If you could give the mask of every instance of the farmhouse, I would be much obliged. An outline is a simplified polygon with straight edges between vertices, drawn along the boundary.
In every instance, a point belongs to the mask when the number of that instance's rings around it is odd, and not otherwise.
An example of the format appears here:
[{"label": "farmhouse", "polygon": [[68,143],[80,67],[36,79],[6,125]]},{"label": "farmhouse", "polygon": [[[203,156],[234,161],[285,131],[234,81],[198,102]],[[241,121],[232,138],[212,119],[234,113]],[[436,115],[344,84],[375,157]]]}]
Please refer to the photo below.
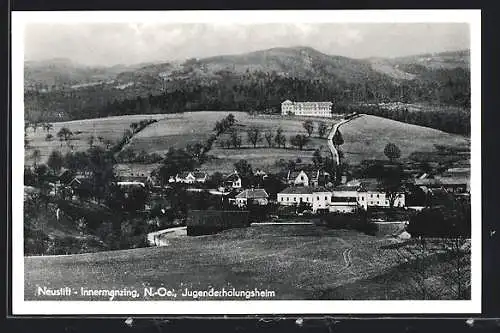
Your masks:
[{"label": "farmhouse", "polygon": [[254,203],[260,205],[267,205],[269,196],[267,192],[263,189],[247,189],[236,195],[235,200],[236,204],[240,207],[242,207],[246,206],[250,203]]},{"label": "farmhouse", "polygon": [[329,203],[331,200],[332,193],[326,189],[319,187],[320,188],[306,187],[299,187],[289,187],[277,194],[278,204],[286,206],[297,205],[301,203],[307,203],[311,204],[312,210],[315,214],[319,210],[329,209]]},{"label": "farmhouse", "polygon": [[[356,202],[359,207],[365,210],[369,207],[390,207],[390,202],[385,191],[380,186],[377,180],[371,179],[366,179],[362,180],[358,180],[352,181],[344,185],[337,186],[332,192],[333,193],[332,202]],[[405,207],[405,194],[401,192],[402,193],[397,193],[394,202],[394,207]]]},{"label": "farmhouse", "polygon": [[175,178],[171,177],[169,180],[170,183],[174,183],[172,182],[179,183],[191,184],[198,183],[205,183],[208,177],[206,173],[202,172],[183,172],[179,174],[177,174]]},{"label": "farmhouse", "polygon": [[442,189],[448,192],[453,193],[464,193],[470,191],[470,180],[465,177],[434,177],[436,178],[431,178],[415,179],[415,185],[420,187],[424,192],[428,192],[437,189]]},{"label": "farmhouse", "polygon": [[226,177],[224,181],[224,186],[227,187],[235,189],[240,189],[242,186],[242,182],[241,178],[236,171],[234,173]]},{"label": "farmhouse", "polygon": [[299,171],[288,171],[287,177],[286,181],[288,185],[297,186],[321,186],[326,185],[329,179],[329,173],[320,170],[309,172],[311,171],[306,171],[303,170]]},{"label": "farmhouse", "polygon": [[293,102],[289,100],[285,100],[281,105],[282,115],[295,115],[304,116],[327,117],[332,118],[332,102]]},{"label": "farmhouse", "polygon": [[[360,188],[358,191],[360,196],[362,200],[367,200],[366,207],[379,207],[386,208],[390,207],[390,201],[385,191],[376,180],[369,179],[365,179],[360,181]],[[405,207],[405,193],[397,193],[393,203],[394,207]]]}]

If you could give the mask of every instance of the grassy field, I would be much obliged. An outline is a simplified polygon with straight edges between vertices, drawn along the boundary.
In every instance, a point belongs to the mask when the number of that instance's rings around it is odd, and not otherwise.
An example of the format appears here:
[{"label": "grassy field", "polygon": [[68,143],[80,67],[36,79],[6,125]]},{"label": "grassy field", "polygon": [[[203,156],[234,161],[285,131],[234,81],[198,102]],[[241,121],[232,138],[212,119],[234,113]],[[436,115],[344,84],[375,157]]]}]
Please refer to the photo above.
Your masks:
[{"label": "grassy field", "polygon": [[[46,296],[35,297],[36,286],[55,288],[63,286],[107,289],[118,288],[139,289],[141,296],[137,300],[143,300],[143,288],[148,287],[167,287],[178,291],[177,299],[182,300],[180,293],[185,287],[194,290],[204,290],[210,287],[219,288],[274,289],[277,299],[319,299],[329,295],[340,295],[344,298],[352,298],[360,293],[351,287],[340,293],[342,286],[362,281],[381,275],[395,265],[396,250],[381,248],[395,241],[391,239],[365,235],[353,231],[333,230],[311,225],[294,226],[257,226],[226,231],[215,235],[195,237],[183,237],[168,239],[168,246],[57,257],[28,257],[24,258],[25,272],[25,299],[30,300],[50,299]],[[397,284],[399,276],[385,281],[385,288],[391,289],[393,284]],[[378,290],[368,297],[384,299],[385,295],[377,294]],[[395,298],[405,298],[402,294],[395,294]],[[73,299],[90,299],[76,295]]]},{"label": "grassy field", "polygon": [[64,153],[70,150],[69,145],[64,142],[59,141],[56,135],[61,128],[65,127],[74,132],[80,131],[81,133],[74,135],[68,144],[73,145],[75,151],[87,150],[89,147],[88,139],[92,135],[96,136],[95,144],[99,144],[97,137],[101,136],[105,140],[117,141],[123,136],[124,130],[129,129],[130,124],[134,122],[138,122],[144,119],[161,119],[166,115],[160,114],[153,114],[149,115],[132,115],[90,119],[52,123],[53,128],[49,133],[55,137],[50,141],[46,141],[45,138],[48,132],[39,127],[35,132],[31,127],[27,131],[27,136],[30,141],[29,148],[25,150],[25,164],[32,163],[31,156],[34,150],[39,149],[41,154],[40,162],[45,162],[50,154],[54,150],[58,150]]},{"label": "grassy field", "polygon": [[314,149],[323,147],[328,153],[326,139],[318,138],[316,132],[312,136],[310,142],[303,151],[293,148],[287,142],[288,149],[269,148],[264,140],[258,144],[256,150],[247,140],[246,130],[251,127],[259,127],[263,133],[268,130],[275,132],[278,127],[282,128],[287,139],[298,134],[307,134],[302,124],[304,120],[311,119],[315,122],[322,120],[331,126],[338,120],[328,119],[297,117],[290,118],[277,115],[252,115],[242,112],[208,112],[188,112],[181,114],[173,114],[168,116],[135,135],[128,146],[136,151],[145,150],[149,152],[165,153],[170,147],[182,148],[189,144],[205,141],[213,131],[216,122],[231,113],[235,116],[236,121],[235,128],[239,130],[242,138],[243,145],[237,149],[233,148],[229,149],[221,147],[221,142],[229,138],[228,134],[223,134],[216,140],[210,153],[215,159],[203,165],[202,169],[211,172],[219,171],[224,172],[231,172],[235,162],[241,159],[247,159],[254,167],[272,171],[276,161],[282,158],[286,160],[300,158],[305,161],[309,161],[312,156]]},{"label": "grassy field", "polygon": [[434,144],[457,146],[469,146],[469,140],[459,135],[449,134],[438,130],[404,123],[384,118],[368,115],[364,115],[353,120],[341,126],[340,129],[345,142],[341,149],[344,151],[347,161],[352,164],[358,163],[362,160],[367,159],[386,159],[383,151],[387,143],[391,142],[397,145],[400,149],[402,158],[408,157],[409,154],[416,151],[429,152],[435,150]]}]

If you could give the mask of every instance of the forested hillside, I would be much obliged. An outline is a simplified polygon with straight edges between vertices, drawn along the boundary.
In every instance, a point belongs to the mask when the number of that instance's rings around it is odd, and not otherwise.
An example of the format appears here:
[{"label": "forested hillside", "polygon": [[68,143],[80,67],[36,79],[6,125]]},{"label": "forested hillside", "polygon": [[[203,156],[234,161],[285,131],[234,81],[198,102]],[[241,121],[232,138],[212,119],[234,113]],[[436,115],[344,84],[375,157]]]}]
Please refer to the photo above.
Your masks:
[{"label": "forested hillside", "polygon": [[27,90],[25,94],[26,114],[31,121],[49,121],[104,117],[115,115],[211,110],[251,111],[271,113],[278,113],[282,101],[286,99],[297,100],[330,100],[334,102],[335,112],[345,112],[346,106],[362,103],[382,103],[395,102],[458,106],[467,111],[470,107],[470,71],[464,64],[463,53],[458,53],[458,61],[450,55],[438,58],[407,58],[386,60],[383,66],[374,64],[375,60],[359,60],[323,54],[311,48],[300,47],[296,48],[278,48],[239,55],[220,56],[203,59],[191,59],[181,63],[169,63],[149,65],[117,74],[112,83],[101,82],[76,89],[69,87],[47,91]]}]

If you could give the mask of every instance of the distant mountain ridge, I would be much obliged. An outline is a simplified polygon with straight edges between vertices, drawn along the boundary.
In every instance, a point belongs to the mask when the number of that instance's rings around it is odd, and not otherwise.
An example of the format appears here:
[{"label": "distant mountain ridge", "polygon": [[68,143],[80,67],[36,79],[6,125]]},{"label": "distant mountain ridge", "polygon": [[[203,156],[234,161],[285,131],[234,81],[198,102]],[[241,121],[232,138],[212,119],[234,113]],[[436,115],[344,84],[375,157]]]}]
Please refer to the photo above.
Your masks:
[{"label": "distant mountain ridge", "polygon": [[461,68],[468,69],[470,65],[470,50],[464,50],[390,58],[377,58],[355,59],[342,56],[329,55],[307,46],[279,47],[239,54],[221,55],[204,58],[173,62],[159,62],[141,63],[132,65],[94,66],[81,65],[67,58],[57,58],[39,61],[25,61],[25,78],[27,85],[68,86],[96,81],[117,80],[122,83],[143,79],[147,80],[156,79],[161,76],[173,79],[193,78],[197,77],[204,78],[216,77],[222,71],[229,71],[236,75],[251,71],[274,72],[283,76],[304,79],[322,79],[331,80],[332,76],[350,82],[360,82],[367,79],[381,79],[380,74],[396,80],[412,80],[418,78],[414,67],[424,70],[442,68],[446,69]]},{"label": "distant mountain ridge", "polygon": [[25,114],[31,119],[66,120],[141,113],[166,113],[203,110],[232,110],[277,113],[282,100],[333,100],[337,112],[348,104],[401,102],[406,103],[423,103],[450,105],[468,108],[470,104],[470,72],[469,55],[467,51],[450,52],[394,58],[355,59],[325,54],[310,47],[298,46],[294,47],[280,47],[240,54],[221,55],[199,59],[193,58],[182,61],[158,62],[126,66],[94,67],[81,65],[66,59],[37,62],[26,62],[25,75]]}]

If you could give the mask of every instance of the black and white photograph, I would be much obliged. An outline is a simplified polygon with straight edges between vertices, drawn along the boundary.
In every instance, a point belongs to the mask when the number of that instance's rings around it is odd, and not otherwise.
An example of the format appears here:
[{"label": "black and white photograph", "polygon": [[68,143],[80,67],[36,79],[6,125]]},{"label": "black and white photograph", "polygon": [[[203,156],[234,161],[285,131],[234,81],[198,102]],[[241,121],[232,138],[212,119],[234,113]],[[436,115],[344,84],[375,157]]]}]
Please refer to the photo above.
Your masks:
[{"label": "black and white photograph", "polygon": [[472,313],[481,311],[481,205],[480,12],[472,10],[436,11],[321,11],[118,12],[114,14],[77,12],[13,12],[13,227],[14,313],[27,314],[101,314],[390,313]]}]

